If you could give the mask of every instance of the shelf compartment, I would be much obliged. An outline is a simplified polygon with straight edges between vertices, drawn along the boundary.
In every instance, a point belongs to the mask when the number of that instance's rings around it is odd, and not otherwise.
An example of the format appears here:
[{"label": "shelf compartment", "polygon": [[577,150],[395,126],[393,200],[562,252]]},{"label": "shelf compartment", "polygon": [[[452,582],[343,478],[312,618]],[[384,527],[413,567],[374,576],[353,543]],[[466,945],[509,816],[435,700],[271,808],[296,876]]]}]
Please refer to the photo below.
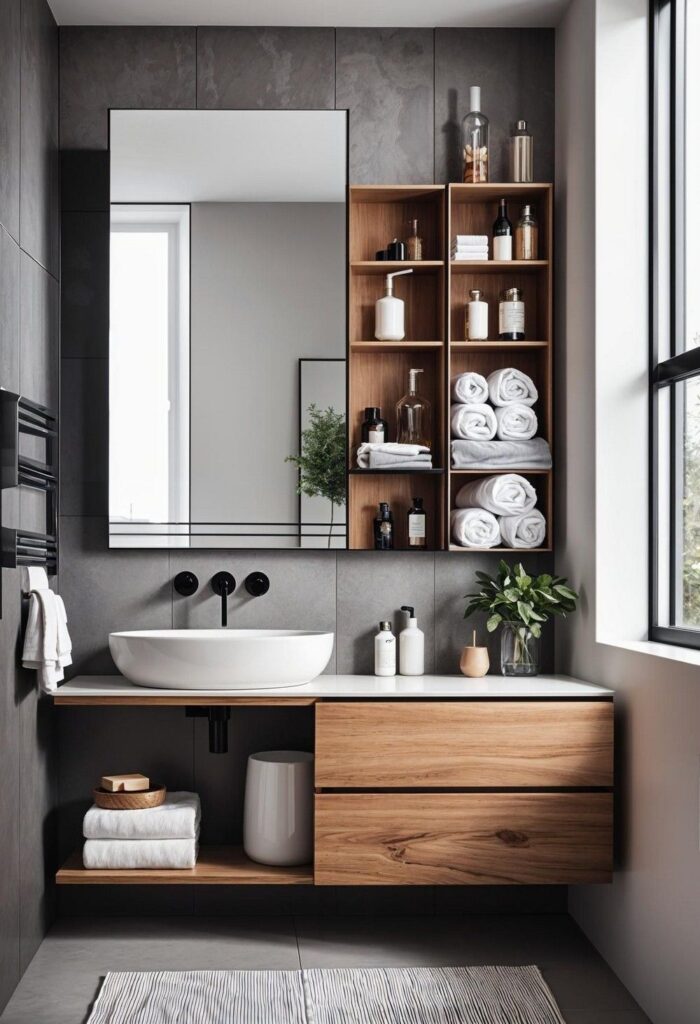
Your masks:
[{"label": "shelf compartment", "polygon": [[272,867],[255,863],[248,858],[238,846],[204,847],[200,848],[197,865],[192,869],[143,869],[113,870],[103,869],[89,870],[83,867],[82,852],[78,849],[56,873],[56,882],[60,885],[304,885],[312,885],[314,881],[313,865],[297,867]]},{"label": "shelf compartment", "polygon": [[[551,256],[550,204],[551,196],[551,186],[543,183],[487,183],[475,185],[453,184],[449,187],[450,205],[450,243],[455,234],[470,234],[487,235],[491,240],[493,224],[498,214],[498,202],[500,198],[508,199],[508,212],[514,231],[518,220],[521,206],[528,202],[533,208],[538,224],[539,257],[545,269]],[[537,269],[533,261],[527,261],[532,270]]]},{"label": "shelf compartment", "polygon": [[480,269],[451,275],[450,286],[450,336],[452,341],[465,341],[465,306],[469,299],[469,290],[478,289],[482,292],[482,299],[488,303],[489,331],[497,334],[499,298],[501,291],[507,288],[516,287],[522,290],[525,307],[525,340],[538,340],[549,341],[551,337],[551,323],[548,299],[548,275],[527,273],[520,270],[513,270],[483,273]]},{"label": "shelf compartment", "polygon": [[[405,302],[405,340],[414,341],[435,340],[444,338],[444,270],[436,273],[408,275],[394,279],[394,295]],[[350,338],[351,343],[373,338],[375,330],[375,302],[384,295],[384,278],[378,274],[362,274],[352,276],[349,316]]]},{"label": "shelf compartment", "polygon": [[445,263],[441,260],[389,261],[365,260],[357,260],[350,264],[352,274],[382,275],[406,269],[412,269],[414,273],[433,273],[444,268]]},{"label": "shelf compartment", "polygon": [[[349,495],[353,512],[350,522],[349,547],[353,550],[374,550],[373,523],[379,503],[383,501],[389,502],[394,516],[395,540],[395,550],[442,550],[443,543],[444,505],[443,471],[385,472],[365,471],[351,474],[349,478]],[[407,513],[415,496],[423,497],[427,518],[426,549],[409,548],[407,541]],[[391,556],[392,552],[377,552],[377,557],[384,555]]]},{"label": "shelf compartment", "polygon": [[450,531],[449,550],[453,552],[470,552],[479,551],[483,553],[498,552],[511,552],[525,558],[532,553],[552,551],[552,515],[553,507],[552,470],[522,470],[508,469],[495,471],[481,470],[450,470],[450,508],[454,509],[457,494],[463,484],[476,478],[484,478],[505,473],[517,473],[530,481],[537,493],[537,503],[536,508],[540,510],[546,519],[547,527],[546,535],[542,545],[534,548],[512,548],[501,546],[492,548],[464,547],[453,543]]},{"label": "shelf compartment", "polygon": [[351,187],[350,192],[349,220],[350,224],[350,263],[358,261],[374,261],[376,252],[383,249],[394,239],[405,241],[408,233],[410,220],[418,219],[419,233],[423,241],[423,254],[426,261],[440,260],[445,250],[444,224],[445,216],[444,204],[445,186],[426,186],[407,186]]}]

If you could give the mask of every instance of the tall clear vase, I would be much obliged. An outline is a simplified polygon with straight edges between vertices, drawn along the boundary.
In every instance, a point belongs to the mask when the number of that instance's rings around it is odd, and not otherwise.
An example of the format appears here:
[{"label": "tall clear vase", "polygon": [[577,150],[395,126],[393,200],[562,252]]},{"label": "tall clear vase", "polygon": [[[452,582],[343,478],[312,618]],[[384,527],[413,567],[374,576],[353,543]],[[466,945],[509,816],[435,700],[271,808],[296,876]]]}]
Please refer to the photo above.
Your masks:
[{"label": "tall clear vase", "polygon": [[501,643],[501,675],[508,676],[529,677],[538,675],[539,669],[539,641],[526,626],[508,623],[504,623],[502,628]]}]

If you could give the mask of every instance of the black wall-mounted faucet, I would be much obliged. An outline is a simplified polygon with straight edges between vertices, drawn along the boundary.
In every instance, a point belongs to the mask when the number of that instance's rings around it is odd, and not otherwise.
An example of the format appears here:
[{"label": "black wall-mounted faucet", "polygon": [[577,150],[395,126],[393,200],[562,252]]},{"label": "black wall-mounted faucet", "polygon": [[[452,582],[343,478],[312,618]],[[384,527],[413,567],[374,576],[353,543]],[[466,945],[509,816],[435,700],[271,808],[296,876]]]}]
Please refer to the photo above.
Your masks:
[{"label": "black wall-mounted faucet", "polygon": [[221,626],[225,628],[227,625],[227,604],[228,596],[234,593],[236,586],[236,581],[232,574],[226,571],[221,571],[216,573],[212,579],[211,583],[213,591],[221,597]]}]

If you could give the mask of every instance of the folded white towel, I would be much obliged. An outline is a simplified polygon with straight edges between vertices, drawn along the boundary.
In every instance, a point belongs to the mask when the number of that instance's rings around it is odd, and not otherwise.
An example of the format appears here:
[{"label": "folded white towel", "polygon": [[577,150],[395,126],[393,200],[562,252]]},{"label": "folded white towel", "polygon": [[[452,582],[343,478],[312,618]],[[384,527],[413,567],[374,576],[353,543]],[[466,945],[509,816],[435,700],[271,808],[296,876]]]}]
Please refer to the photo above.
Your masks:
[{"label": "folded white towel", "polygon": [[477,372],[469,371],[454,377],[451,382],[452,400],[457,403],[470,404],[482,404],[487,402],[489,397],[489,390],[486,378]]},{"label": "folded white towel", "polygon": [[490,512],[481,508],[459,508],[452,511],[451,520],[452,538],[456,544],[466,547],[493,548],[501,542],[501,534],[497,518]]},{"label": "folded white towel", "polygon": [[463,234],[455,234],[452,239],[452,245],[466,245],[487,246],[489,242],[489,235]]},{"label": "folded white towel", "polygon": [[532,379],[526,374],[514,367],[507,367],[492,372],[488,377],[489,398],[493,405],[498,407],[516,403],[530,406],[534,405],[538,398],[538,392]]},{"label": "folded white towel", "polygon": [[535,508],[528,512],[515,516],[502,516],[499,520],[500,528],[504,543],[511,548],[535,548],[541,546],[545,539],[546,533],[546,520],[540,511]]},{"label": "folded white towel", "polygon": [[533,438],[538,429],[538,421],[535,413],[528,405],[514,404],[505,406],[496,409],[497,427],[497,437],[502,440],[527,440]]},{"label": "folded white towel", "polygon": [[518,469],[549,469],[553,465],[549,444],[542,437],[536,437],[529,440],[520,441],[508,440],[455,440],[451,441],[452,464],[454,468],[477,468],[486,470],[503,468]]},{"label": "folded white towel", "polygon": [[483,250],[481,251],[471,251],[467,252],[463,251],[459,251],[451,253],[451,258],[453,262],[464,262],[487,261],[489,258],[489,254],[487,250]]},{"label": "folded white towel", "polygon": [[198,839],[130,839],[87,839],[83,847],[83,864],[86,869],[186,869],[195,867],[198,851]]},{"label": "folded white towel", "polygon": [[432,456],[428,447],[421,445],[392,442],[379,444],[366,442],[357,447],[357,461],[358,467],[363,469],[374,468],[385,468],[411,466],[418,468],[431,468]]},{"label": "folded white towel", "polygon": [[22,663],[24,668],[36,671],[38,684],[42,692],[53,693],[64,676],[64,668],[72,663],[71,652],[72,646],[67,627],[67,620],[65,606],[60,596],[53,593],[48,587],[48,580],[45,576],[47,588],[43,588],[43,580],[39,581],[40,589],[33,590],[30,596],[30,604],[23,648]]},{"label": "folded white towel", "polygon": [[490,440],[495,436],[497,425],[496,416],[492,407],[485,404],[453,404],[451,412],[451,426],[452,436],[457,438]]},{"label": "folded white towel", "polygon": [[496,515],[509,516],[519,515],[529,511],[536,506],[537,494],[527,479],[517,474],[506,473],[478,479],[465,484],[457,493],[455,501],[458,508],[470,508],[479,507],[488,510]]},{"label": "folded white towel", "polygon": [[199,794],[182,791],[168,793],[164,804],[158,807],[129,810],[113,810],[101,808],[94,805],[87,811],[83,823],[83,834],[86,839],[106,840],[147,839],[193,839],[198,835],[201,815]]}]

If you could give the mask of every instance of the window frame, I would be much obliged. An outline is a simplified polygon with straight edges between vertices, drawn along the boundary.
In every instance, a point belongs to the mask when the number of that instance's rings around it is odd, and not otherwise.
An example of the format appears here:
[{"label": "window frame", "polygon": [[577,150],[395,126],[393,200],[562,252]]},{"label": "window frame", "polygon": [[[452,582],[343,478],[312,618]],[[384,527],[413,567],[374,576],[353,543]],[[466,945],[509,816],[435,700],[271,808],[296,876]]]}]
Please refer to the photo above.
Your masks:
[{"label": "window frame", "polygon": [[[658,623],[662,586],[667,596],[669,624],[675,622],[679,591],[677,555],[682,523],[679,513],[679,498],[682,494],[682,445],[684,410],[683,397],[676,385],[700,374],[700,346],[685,351],[685,115],[684,102],[686,37],[684,0],[652,0],[650,5],[649,126],[649,219],[651,230],[649,255],[650,377],[650,567],[649,640],[700,650],[700,630]],[[668,231],[668,267],[661,264],[659,250],[663,201]],[[663,16],[670,18],[667,53],[661,53],[660,23]],[[670,284],[670,300],[666,317],[660,299],[662,274]],[[669,163],[665,181],[669,190],[664,192],[664,179],[658,156],[663,145],[668,145]],[[661,458],[669,459],[663,475],[668,479],[668,507],[661,508],[666,495],[661,493]],[[664,565],[661,561],[662,542],[659,525],[663,516],[668,522],[668,537],[664,541]],[[667,389],[668,393],[668,413],[662,417],[659,409],[660,397]],[[669,106],[662,112],[659,104],[665,86]],[[665,139],[659,123],[665,114],[669,133]],[[663,342],[669,350],[659,358]],[[662,418],[668,420],[662,435]]]}]

